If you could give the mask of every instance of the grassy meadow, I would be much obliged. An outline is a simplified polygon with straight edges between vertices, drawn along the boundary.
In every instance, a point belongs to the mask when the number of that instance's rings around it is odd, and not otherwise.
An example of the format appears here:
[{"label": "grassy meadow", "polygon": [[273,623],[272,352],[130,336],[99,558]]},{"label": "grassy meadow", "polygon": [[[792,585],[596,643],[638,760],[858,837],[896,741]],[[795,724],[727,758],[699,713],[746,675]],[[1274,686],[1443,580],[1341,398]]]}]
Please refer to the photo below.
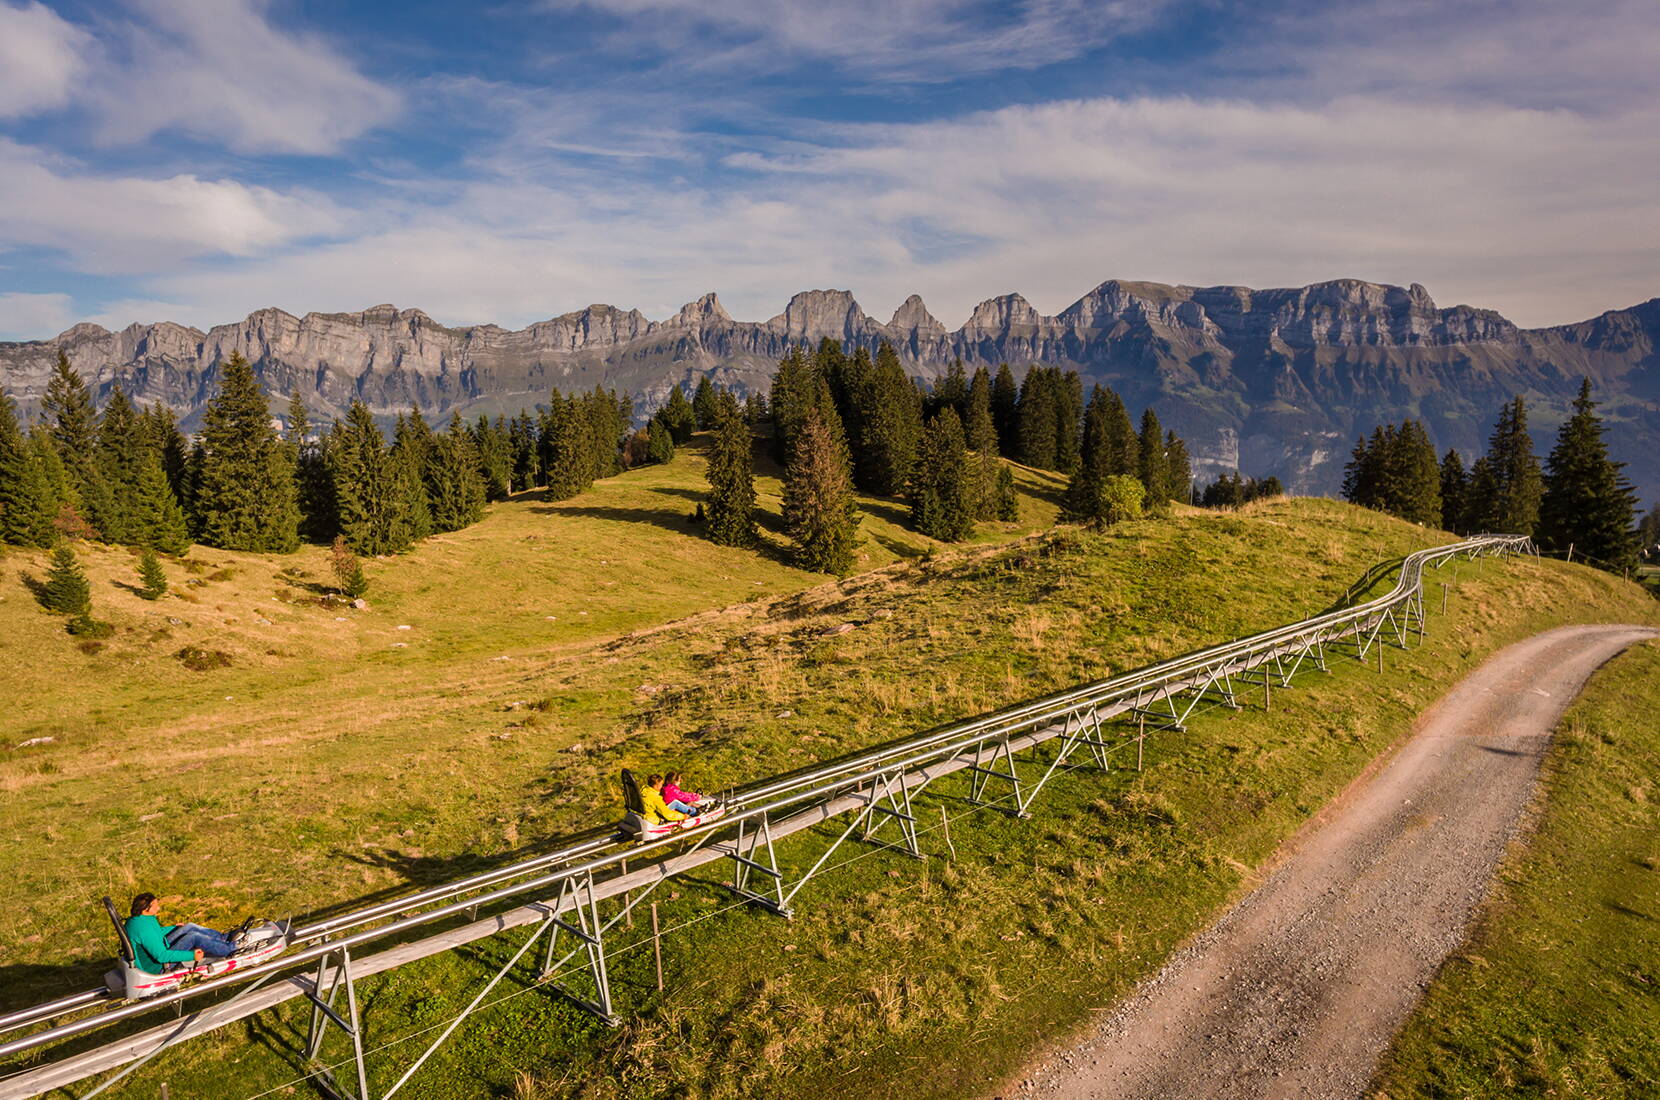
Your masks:
[{"label": "grassy meadow", "polygon": [[[740,783],[1302,616],[1330,606],[1372,565],[1448,537],[1328,500],[1274,500],[1229,515],[1189,511],[1092,533],[1070,528],[1020,537],[1053,521],[1057,480],[1022,471],[1022,523],[984,529],[987,545],[941,548],[898,526],[898,504],[869,502],[863,574],[829,583],[782,562],[775,527],[761,553],[710,547],[685,521],[701,483],[696,453],[670,466],[631,472],[559,505],[524,498],[494,507],[484,523],[370,567],[369,611],[333,610],[315,601],[327,565],[319,548],[281,559],[192,550],[201,572],[169,566],[179,597],[152,606],[123,591],[132,561],[116,550],[89,554],[98,608],[120,631],[106,649],[88,654],[32,601],[21,577],[42,570],[38,555],[5,558],[0,621],[19,647],[0,757],[0,826],[8,879],[29,902],[0,912],[0,987],[11,1004],[94,983],[111,952],[96,897],[152,889],[181,917],[227,923],[253,911],[280,917],[443,880],[541,847],[548,839],[616,816],[618,768],[680,763],[704,789]],[[1153,739],[1145,772],[1067,772],[1050,785],[1031,822],[967,808],[949,783],[923,803],[926,862],[868,849],[803,892],[791,923],[733,906],[712,876],[661,894],[672,997],[656,993],[649,948],[614,942],[613,985],[626,1023],[613,1032],[516,977],[425,1066],[410,1096],[622,1097],[810,1094],[829,1087],[921,1099],[993,1092],[1043,1037],[1060,1037],[1126,990],[1245,886],[1283,838],[1410,729],[1414,714],[1498,646],[1569,621],[1660,621],[1660,606],[1633,585],[1581,567],[1531,559],[1461,563],[1431,577],[1452,584],[1448,616],[1434,615],[1423,645],[1389,652],[1382,675],[1339,658],[1261,711],[1202,713],[1187,734]],[[383,1086],[419,1051],[413,1040],[457,1011],[517,943],[503,937],[368,982],[365,1015]],[[145,1067],[122,1095],[231,1096],[290,1087],[297,1067],[239,1025]],[[189,672],[174,655],[187,644],[226,652],[230,666]],[[780,856],[804,866],[826,840],[816,832],[785,843]],[[286,1033],[304,1016],[293,1008],[261,1017],[260,1034]],[[952,814],[951,845],[928,821]],[[778,483],[761,483],[775,517]]]},{"label": "grassy meadow", "polygon": [[1372,1092],[1376,1100],[1405,1100],[1410,1097],[1631,1097],[1660,1095],[1660,935],[1660,722],[1660,643],[1630,649],[1599,672],[1565,718],[1548,756],[1535,833],[1509,860],[1471,939],[1448,963],[1398,1038]]}]

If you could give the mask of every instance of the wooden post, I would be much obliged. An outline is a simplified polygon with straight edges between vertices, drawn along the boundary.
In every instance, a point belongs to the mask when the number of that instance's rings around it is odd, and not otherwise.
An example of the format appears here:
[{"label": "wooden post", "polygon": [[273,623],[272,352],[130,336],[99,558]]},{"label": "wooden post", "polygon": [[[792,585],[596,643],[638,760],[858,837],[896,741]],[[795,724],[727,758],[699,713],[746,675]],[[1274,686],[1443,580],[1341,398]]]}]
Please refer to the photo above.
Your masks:
[{"label": "wooden post", "polygon": [[956,856],[949,829],[949,818],[946,809],[943,805],[939,807],[942,817],[942,826],[944,839],[951,854],[951,858],[954,862]]},{"label": "wooden post", "polygon": [[1265,664],[1263,667],[1264,679],[1265,701],[1265,711],[1271,711],[1272,707],[1272,676]]},{"label": "wooden post", "polygon": [[1448,584],[1445,582],[1441,582],[1442,594],[1441,611],[1444,616],[1447,610],[1448,594]]},{"label": "wooden post", "polygon": [[1145,732],[1145,714],[1138,714],[1137,759],[1137,772],[1142,771],[1143,763],[1143,751]]},{"label": "wooden post", "polygon": [[658,907],[657,902],[651,902],[651,915],[653,942],[657,989],[661,993],[664,989]]},{"label": "wooden post", "polygon": [[[624,891],[621,898],[626,916],[626,926],[632,929],[634,925],[633,910],[629,903],[630,899],[628,891]],[[626,877],[628,871],[628,861],[625,856],[621,862],[621,874]]]},{"label": "wooden post", "polygon": [[1571,542],[1566,555],[1566,561],[1571,563],[1575,546],[1575,544]]},{"label": "wooden post", "polygon": [[1375,638],[1375,644],[1377,645],[1378,663],[1378,670],[1380,673],[1384,671],[1384,652],[1385,644],[1380,632]]},{"label": "wooden post", "polygon": [[160,1090],[159,1094],[160,1100],[170,1100],[169,1083],[164,1081],[160,1086]]}]

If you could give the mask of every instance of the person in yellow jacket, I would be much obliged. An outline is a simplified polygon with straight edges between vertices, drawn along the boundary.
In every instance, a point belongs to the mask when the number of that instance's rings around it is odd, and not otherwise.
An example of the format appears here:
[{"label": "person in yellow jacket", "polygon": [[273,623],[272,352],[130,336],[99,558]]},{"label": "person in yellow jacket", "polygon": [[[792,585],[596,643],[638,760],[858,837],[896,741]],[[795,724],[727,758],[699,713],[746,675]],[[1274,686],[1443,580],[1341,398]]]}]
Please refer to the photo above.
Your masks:
[{"label": "person in yellow jacket", "polygon": [[646,784],[641,793],[644,815],[649,822],[663,824],[683,820],[698,813],[696,808],[676,800],[672,804],[665,802],[662,791],[664,776],[658,773],[653,773],[647,776]]}]

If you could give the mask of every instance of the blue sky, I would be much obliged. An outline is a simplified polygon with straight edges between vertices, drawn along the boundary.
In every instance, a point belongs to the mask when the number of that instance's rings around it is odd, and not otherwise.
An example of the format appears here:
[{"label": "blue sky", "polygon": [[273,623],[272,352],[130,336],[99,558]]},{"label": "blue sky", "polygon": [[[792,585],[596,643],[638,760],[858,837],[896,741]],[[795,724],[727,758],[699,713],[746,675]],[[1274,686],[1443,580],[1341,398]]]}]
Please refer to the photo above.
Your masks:
[{"label": "blue sky", "polygon": [[483,0],[480,4],[291,2],[287,0],[0,0],[0,338],[44,338],[77,321],[221,323],[271,304],[294,312],[416,305],[445,323],[523,324],[600,301],[662,318],[708,289],[739,319],[769,318],[800,288],[847,287],[881,320],[914,291],[952,328],[982,299],[1015,290],[1052,314],[1105,278],[1275,286],[1346,276],[1426,285],[1439,302],[1493,306],[1524,325],[1568,322],[1660,295],[1660,27],[1651,0],[1509,0],[1238,3],[1230,0],[742,0]]}]

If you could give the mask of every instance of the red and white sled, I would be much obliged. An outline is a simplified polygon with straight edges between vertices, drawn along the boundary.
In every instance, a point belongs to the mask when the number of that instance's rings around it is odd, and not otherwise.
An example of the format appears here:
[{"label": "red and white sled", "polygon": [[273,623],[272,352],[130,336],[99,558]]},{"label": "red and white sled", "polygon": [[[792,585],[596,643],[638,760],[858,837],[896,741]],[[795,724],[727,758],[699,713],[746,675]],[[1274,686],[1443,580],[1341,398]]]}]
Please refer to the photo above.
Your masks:
[{"label": "red and white sled", "polygon": [[105,984],[114,994],[130,999],[144,999],[191,984],[257,965],[275,957],[287,948],[287,929],[278,923],[266,921],[253,924],[243,933],[237,954],[222,958],[206,958],[195,964],[173,964],[161,974],[152,974],[136,966],[131,942],[111,900],[105,897],[104,903],[117,932],[120,949],[118,966],[105,974]]}]

